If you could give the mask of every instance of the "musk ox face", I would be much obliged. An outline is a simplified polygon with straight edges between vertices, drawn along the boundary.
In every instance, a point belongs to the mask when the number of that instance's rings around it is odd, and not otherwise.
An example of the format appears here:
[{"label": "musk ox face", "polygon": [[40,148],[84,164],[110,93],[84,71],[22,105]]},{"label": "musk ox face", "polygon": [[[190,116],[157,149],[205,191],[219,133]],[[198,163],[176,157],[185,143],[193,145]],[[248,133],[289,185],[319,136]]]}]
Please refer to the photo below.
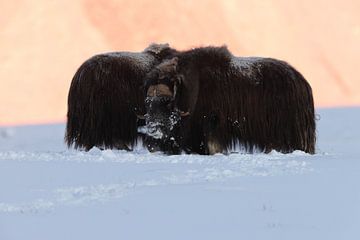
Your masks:
[{"label": "musk ox face", "polygon": [[147,144],[150,151],[155,151],[162,150],[160,151],[175,153],[180,151],[178,141],[177,133],[181,118],[185,114],[177,108],[177,94],[181,84],[181,79],[176,72],[178,58],[173,58],[173,59],[165,61],[159,65],[147,75],[145,86],[145,103],[146,113],[144,116],[146,124],[140,131],[148,136]]},{"label": "musk ox face", "polygon": [[147,135],[155,139],[161,139],[168,140],[171,136],[171,132],[179,120],[179,111],[176,110],[175,105],[175,101],[173,93],[173,90],[170,90],[171,84],[167,85],[163,83],[152,85],[149,86],[145,100],[145,104],[146,112],[145,116],[147,132]]}]

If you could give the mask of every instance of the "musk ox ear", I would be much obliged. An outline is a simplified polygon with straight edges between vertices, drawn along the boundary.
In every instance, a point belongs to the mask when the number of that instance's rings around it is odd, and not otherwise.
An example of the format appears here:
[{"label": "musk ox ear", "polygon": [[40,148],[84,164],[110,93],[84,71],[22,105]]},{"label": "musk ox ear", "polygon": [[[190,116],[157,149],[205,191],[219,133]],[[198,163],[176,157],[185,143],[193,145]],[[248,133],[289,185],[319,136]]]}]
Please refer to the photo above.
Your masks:
[{"label": "musk ox ear", "polygon": [[155,54],[156,55],[162,52],[163,50],[171,48],[170,47],[168,43],[161,44],[153,43],[149,45],[144,51],[146,52],[150,52]]},{"label": "musk ox ear", "polygon": [[159,79],[164,79],[165,77],[173,75],[176,72],[178,63],[178,58],[176,57],[173,58],[168,60],[166,60],[159,64],[156,68],[158,69]]}]

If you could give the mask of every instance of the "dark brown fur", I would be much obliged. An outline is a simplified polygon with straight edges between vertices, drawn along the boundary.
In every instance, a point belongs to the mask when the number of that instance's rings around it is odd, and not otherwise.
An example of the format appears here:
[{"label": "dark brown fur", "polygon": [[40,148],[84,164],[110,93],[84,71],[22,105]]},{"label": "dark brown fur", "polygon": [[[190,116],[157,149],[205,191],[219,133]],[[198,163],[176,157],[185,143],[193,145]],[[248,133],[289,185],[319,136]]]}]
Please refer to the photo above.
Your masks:
[{"label": "dark brown fur", "polygon": [[[168,71],[167,77],[163,77],[170,87],[178,80],[178,87],[175,100],[175,108],[183,112],[190,112],[189,116],[185,117],[178,123],[169,139],[163,139],[160,149],[169,153],[178,153],[182,151],[204,154],[212,154],[218,152],[227,152],[238,144],[242,145],[249,153],[257,150],[267,152],[274,150],[286,153],[299,150],[314,154],[316,141],[314,107],[312,92],[310,85],[298,71],[285,62],[269,58],[238,58],[234,56],[224,47],[206,47],[183,52],[177,55],[178,61],[176,69]],[[160,83],[167,84],[157,78],[159,70],[157,68],[148,74],[146,82],[147,87]],[[175,138],[176,146],[167,144],[170,138]]]},{"label": "dark brown fur", "polygon": [[68,98],[68,105],[67,122],[65,140],[69,147],[73,146],[77,149],[83,149],[88,150],[95,146],[100,148],[131,149],[136,142],[138,137],[137,128],[139,125],[136,114],[144,114],[144,100],[142,86],[144,82],[144,77],[152,68],[163,60],[176,52],[166,44],[152,44],[141,53],[119,52],[97,55],[91,58],[82,64],[73,77],[70,88]]}]

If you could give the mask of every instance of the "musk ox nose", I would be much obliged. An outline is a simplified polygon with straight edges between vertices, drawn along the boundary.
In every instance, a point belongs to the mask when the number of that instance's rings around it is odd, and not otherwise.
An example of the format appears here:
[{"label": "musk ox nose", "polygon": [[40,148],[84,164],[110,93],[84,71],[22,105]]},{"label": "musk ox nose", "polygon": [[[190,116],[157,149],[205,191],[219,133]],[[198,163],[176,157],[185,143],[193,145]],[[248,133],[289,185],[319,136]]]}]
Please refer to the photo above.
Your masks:
[{"label": "musk ox nose", "polygon": [[154,122],[150,121],[152,122],[148,122],[146,126],[145,125],[146,130],[146,134],[151,137],[155,139],[161,139],[166,138],[166,135],[164,131],[162,130],[164,129],[162,123]]},{"label": "musk ox nose", "polygon": [[147,114],[146,117],[146,133],[147,135],[156,139],[164,139],[168,138],[169,132],[169,124],[168,118],[167,116],[162,114],[163,113],[160,113],[156,114]]},{"label": "musk ox nose", "polygon": [[138,128],[138,132],[146,135],[154,139],[162,139],[166,138],[167,135],[165,130],[164,125],[162,122],[155,121],[148,117],[146,113],[146,125]]},{"label": "musk ox nose", "polygon": [[152,138],[160,140],[166,141],[171,138],[172,133],[174,125],[178,122],[178,111],[175,110],[173,106],[174,101],[173,101],[172,97],[166,96],[148,96],[146,99],[146,108],[147,114],[146,112],[145,119],[146,125],[142,128],[141,132]]}]

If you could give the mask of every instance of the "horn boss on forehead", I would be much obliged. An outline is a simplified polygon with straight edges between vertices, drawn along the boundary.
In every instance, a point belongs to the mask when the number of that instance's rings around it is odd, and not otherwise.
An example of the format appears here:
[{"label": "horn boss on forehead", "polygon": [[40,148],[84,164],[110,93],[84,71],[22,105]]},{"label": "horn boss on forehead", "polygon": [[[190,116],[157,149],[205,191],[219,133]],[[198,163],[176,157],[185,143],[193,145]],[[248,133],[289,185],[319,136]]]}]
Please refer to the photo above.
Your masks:
[{"label": "horn boss on forehead", "polygon": [[155,84],[157,85],[153,85],[149,86],[149,87],[147,91],[147,95],[148,97],[163,96],[173,96],[173,94],[169,87],[170,86],[168,86],[164,84]]}]

